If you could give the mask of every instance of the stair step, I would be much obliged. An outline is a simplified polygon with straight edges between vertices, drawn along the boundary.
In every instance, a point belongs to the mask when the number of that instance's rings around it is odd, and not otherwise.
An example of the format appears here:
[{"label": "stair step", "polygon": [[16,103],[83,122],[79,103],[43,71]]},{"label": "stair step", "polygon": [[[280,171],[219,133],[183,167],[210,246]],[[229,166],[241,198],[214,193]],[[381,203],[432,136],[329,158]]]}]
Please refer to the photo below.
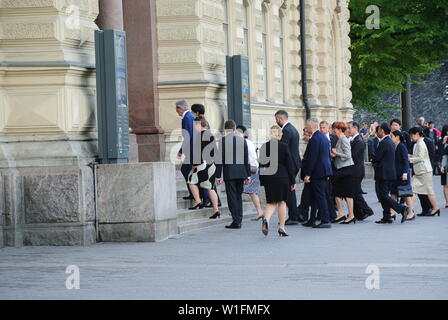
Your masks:
[{"label": "stair step", "polygon": [[[214,226],[220,224],[228,224],[232,222],[232,219],[230,215],[225,216],[221,215],[222,218],[213,220],[207,218],[203,218],[191,220],[185,223],[178,224],[178,233],[180,234],[192,231],[209,227]],[[246,212],[243,216],[244,220],[251,218],[256,217],[255,210],[250,212]]]},{"label": "stair step", "polygon": [[[187,223],[190,221],[197,219],[202,219],[207,218],[212,215],[212,208],[204,208],[202,209],[193,210],[183,209],[179,209],[177,212],[177,219],[178,223]],[[218,209],[221,214],[221,219],[224,217],[230,216],[230,211],[227,205],[224,205]],[[252,203],[247,202],[243,202],[243,212],[249,212],[255,210]]]}]

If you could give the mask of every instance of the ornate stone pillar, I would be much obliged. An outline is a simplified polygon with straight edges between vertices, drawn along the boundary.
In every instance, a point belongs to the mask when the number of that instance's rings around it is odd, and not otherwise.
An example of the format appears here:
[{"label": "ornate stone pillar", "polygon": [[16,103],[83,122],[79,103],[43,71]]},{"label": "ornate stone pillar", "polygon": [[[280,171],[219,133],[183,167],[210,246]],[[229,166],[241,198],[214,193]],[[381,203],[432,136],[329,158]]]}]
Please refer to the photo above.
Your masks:
[{"label": "ornate stone pillar", "polygon": [[156,0],[123,0],[124,28],[127,34],[128,76],[129,104],[129,120],[132,134],[135,134],[134,141],[136,142],[138,151],[138,162],[151,162],[163,160],[163,131],[159,125],[159,97],[157,88],[158,80],[158,55],[156,9]]},{"label": "ornate stone pillar", "polygon": [[99,14],[96,22],[98,26],[101,30],[113,29],[118,30],[123,30],[123,11],[122,0],[99,0]]}]

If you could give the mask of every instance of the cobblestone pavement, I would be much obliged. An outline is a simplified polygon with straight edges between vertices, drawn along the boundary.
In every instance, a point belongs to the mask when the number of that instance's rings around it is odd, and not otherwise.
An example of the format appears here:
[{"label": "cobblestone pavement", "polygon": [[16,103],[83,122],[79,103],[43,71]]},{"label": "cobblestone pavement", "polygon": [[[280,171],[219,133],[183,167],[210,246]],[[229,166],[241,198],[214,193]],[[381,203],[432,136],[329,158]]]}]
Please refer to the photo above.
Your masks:
[{"label": "cobblestone pavement", "polygon": [[[178,236],[160,243],[102,243],[87,247],[33,247],[0,249],[0,299],[258,299],[448,299],[448,209],[442,209],[441,217],[417,217],[416,221],[400,224],[399,219],[391,225],[378,225],[373,222],[381,217],[381,210],[375,196],[373,182],[366,180],[364,188],[368,193],[367,200],[375,211],[375,216],[354,225],[334,225],[332,229],[315,230],[299,226],[290,226],[286,231],[291,235],[286,238],[279,238],[276,233],[276,219],[271,220],[272,232],[265,238],[260,232],[260,222],[245,221],[241,230],[228,230],[220,225]],[[68,290],[66,285],[77,285],[73,273],[66,273],[69,264],[79,267],[79,289]],[[439,204],[444,205],[439,178],[435,178],[435,183]],[[420,206],[416,203],[416,212],[420,212]]]}]

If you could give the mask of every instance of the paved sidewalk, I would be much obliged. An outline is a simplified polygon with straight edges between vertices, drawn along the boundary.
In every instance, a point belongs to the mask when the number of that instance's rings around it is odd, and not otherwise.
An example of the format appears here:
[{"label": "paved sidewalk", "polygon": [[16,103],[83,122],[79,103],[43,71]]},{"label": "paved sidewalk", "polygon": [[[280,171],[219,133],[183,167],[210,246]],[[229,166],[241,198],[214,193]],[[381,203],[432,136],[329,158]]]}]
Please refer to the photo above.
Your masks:
[{"label": "paved sidewalk", "polygon": [[[99,244],[88,247],[33,247],[0,249],[0,299],[260,299],[448,299],[448,209],[443,209],[440,217],[417,217],[416,221],[400,224],[399,219],[393,225],[378,225],[373,222],[381,217],[380,207],[374,194],[372,181],[366,181],[364,188],[369,192],[367,199],[376,213],[374,217],[354,225],[335,225],[332,229],[318,230],[293,225],[286,230],[291,237],[280,239],[276,233],[276,219],[272,220],[272,231],[267,238],[260,233],[260,222],[244,221],[242,230],[228,230],[220,225],[186,234],[160,243]],[[65,273],[67,265],[77,265],[80,271],[80,290],[67,290],[65,280],[71,275]],[[372,270],[379,270],[379,289],[366,289],[366,279],[372,275],[366,273],[367,265],[375,265]],[[440,206],[444,203],[438,176],[435,181]],[[416,213],[421,211],[417,202]]]}]

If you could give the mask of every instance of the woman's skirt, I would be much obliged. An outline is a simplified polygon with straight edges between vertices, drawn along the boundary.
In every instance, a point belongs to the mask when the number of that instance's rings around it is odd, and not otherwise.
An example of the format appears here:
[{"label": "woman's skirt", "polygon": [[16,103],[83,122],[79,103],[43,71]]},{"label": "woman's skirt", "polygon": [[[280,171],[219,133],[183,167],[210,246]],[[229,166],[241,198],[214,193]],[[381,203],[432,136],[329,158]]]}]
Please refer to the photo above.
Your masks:
[{"label": "woman's skirt", "polygon": [[191,170],[188,176],[187,183],[197,185],[204,189],[210,190],[214,188],[216,177],[216,167],[214,163],[208,164],[204,163]]},{"label": "woman's skirt", "polygon": [[265,187],[266,202],[269,203],[275,203],[283,201],[287,202],[289,192],[291,187],[287,178],[283,179],[268,180],[270,181],[266,183],[265,182],[264,189]]},{"label": "woman's skirt", "polygon": [[414,191],[414,193],[424,195],[432,195],[436,193],[434,193],[433,178],[433,172],[431,171],[432,172],[428,172],[421,175],[414,175],[412,182],[412,186]]},{"label": "woman's skirt", "polygon": [[244,188],[243,193],[248,194],[259,194],[260,190],[260,182],[258,170],[257,171],[257,172],[251,174],[251,183],[247,185],[244,185]]},{"label": "woman's skirt", "polygon": [[353,170],[353,166],[349,166],[338,170],[334,176],[332,180],[333,184],[333,196],[340,198],[353,198],[356,196],[358,187],[356,186],[358,185],[357,181],[352,174]]}]

